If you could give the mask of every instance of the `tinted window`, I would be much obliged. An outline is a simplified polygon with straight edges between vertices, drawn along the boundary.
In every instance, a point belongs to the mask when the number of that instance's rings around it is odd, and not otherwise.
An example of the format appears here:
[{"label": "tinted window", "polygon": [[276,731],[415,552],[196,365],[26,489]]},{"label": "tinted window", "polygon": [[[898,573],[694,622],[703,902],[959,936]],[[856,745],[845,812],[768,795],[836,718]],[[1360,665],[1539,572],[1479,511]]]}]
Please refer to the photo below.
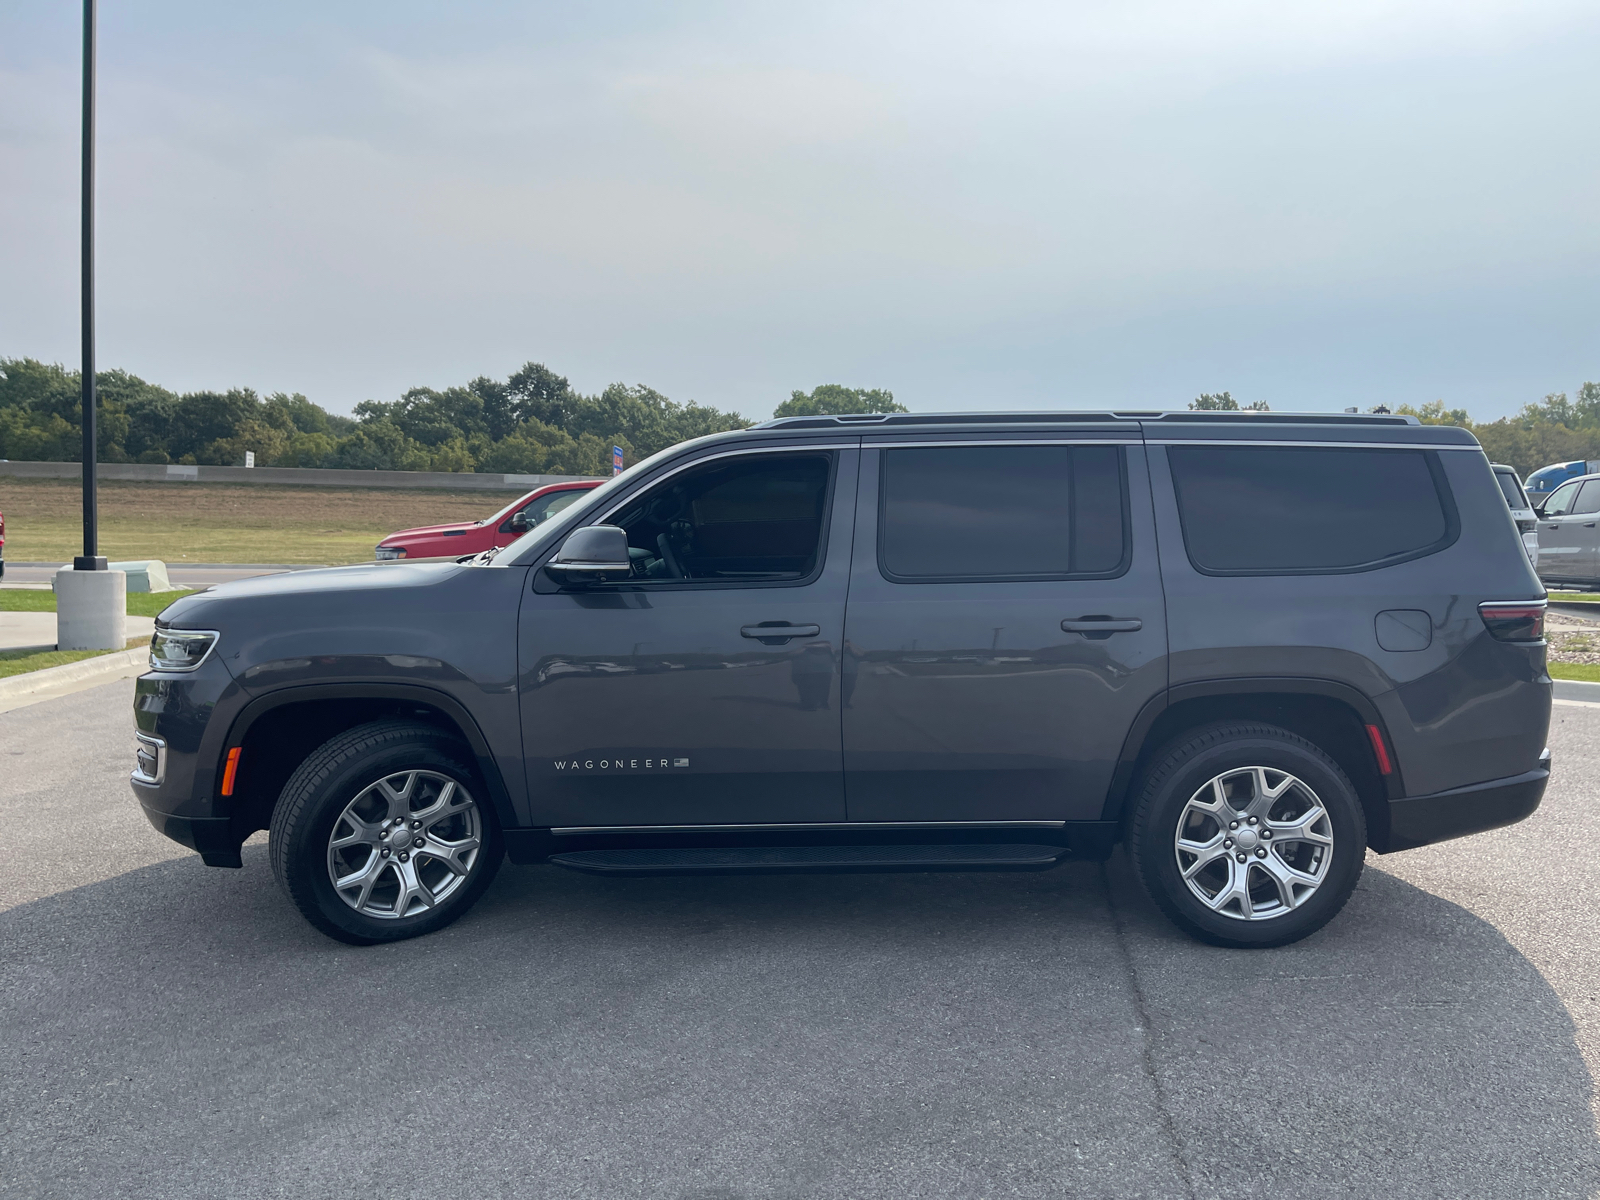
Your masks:
[{"label": "tinted window", "polygon": [[1525,509],[1529,506],[1520,484],[1512,472],[1495,471],[1494,475],[1507,501],[1509,507],[1513,509]]},{"label": "tinted window", "polygon": [[1600,480],[1590,480],[1584,482],[1576,504],[1572,511],[1576,514],[1591,514],[1600,511]]},{"label": "tinted window", "polygon": [[830,455],[764,454],[710,463],[678,474],[627,505],[610,520],[627,531],[635,579],[754,581],[793,580],[810,576],[818,563],[832,461]]},{"label": "tinted window", "polygon": [[1570,512],[1580,485],[1576,482],[1571,482],[1563,485],[1552,494],[1546,504],[1545,515],[1553,517],[1566,514]]},{"label": "tinted window", "polygon": [[1274,447],[1191,446],[1168,449],[1189,558],[1199,570],[1216,573],[1307,573],[1362,569],[1441,549],[1455,537],[1454,516],[1430,452],[1416,450]]},{"label": "tinted window", "polygon": [[539,524],[568,507],[587,494],[583,489],[568,489],[549,494],[534,501],[522,510],[526,515],[530,525]]},{"label": "tinted window", "polygon": [[887,577],[902,580],[1022,579],[1115,574],[1123,568],[1126,550],[1121,448],[1110,446],[1021,446],[905,448],[883,451],[879,564]]}]

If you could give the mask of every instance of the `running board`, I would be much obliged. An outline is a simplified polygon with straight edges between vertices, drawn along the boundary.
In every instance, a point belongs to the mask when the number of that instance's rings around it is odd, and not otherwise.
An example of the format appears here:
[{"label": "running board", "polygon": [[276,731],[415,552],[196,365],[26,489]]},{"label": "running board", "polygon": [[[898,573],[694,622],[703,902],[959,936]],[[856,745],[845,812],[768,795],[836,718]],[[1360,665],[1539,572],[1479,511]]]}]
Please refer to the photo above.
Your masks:
[{"label": "running board", "polygon": [[547,861],[570,870],[602,875],[670,875],[962,871],[1041,871],[1061,863],[1069,854],[1067,847],[1023,844],[938,844],[934,845],[849,845],[588,850],[553,854]]}]

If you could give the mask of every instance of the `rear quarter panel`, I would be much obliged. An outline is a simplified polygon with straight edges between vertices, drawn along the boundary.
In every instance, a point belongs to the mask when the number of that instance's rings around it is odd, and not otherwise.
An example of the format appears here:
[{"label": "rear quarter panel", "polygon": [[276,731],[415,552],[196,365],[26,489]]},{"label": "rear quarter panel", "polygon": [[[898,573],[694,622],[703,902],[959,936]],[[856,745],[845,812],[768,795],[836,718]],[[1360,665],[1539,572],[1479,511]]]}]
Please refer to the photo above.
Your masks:
[{"label": "rear quarter panel", "polygon": [[[1485,456],[1473,445],[1437,451],[1460,516],[1460,534],[1454,544],[1432,555],[1380,569],[1346,574],[1217,577],[1195,571],[1186,552],[1164,446],[1152,446],[1150,457],[1167,602],[1172,685],[1244,677],[1314,678],[1351,685],[1374,701],[1386,725],[1407,795],[1420,795],[1517,774],[1534,768],[1548,732],[1552,690],[1542,647],[1501,643],[1490,637],[1476,609],[1483,600],[1525,600],[1543,595]],[[1424,650],[1391,652],[1377,644],[1376,614],[1389,609],[1423,610],[1432,618],[1432,643]]]}]

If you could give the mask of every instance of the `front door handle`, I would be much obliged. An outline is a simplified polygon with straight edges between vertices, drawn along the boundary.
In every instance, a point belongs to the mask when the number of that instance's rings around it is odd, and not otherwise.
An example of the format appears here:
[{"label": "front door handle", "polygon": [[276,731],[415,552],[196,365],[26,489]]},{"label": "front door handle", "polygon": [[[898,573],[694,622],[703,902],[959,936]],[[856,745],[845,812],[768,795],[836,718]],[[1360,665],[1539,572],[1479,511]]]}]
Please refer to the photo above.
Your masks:
[{"label": "front door handle", "polygon": [[1102,639],[1116,632],[1134,632],[1142,629],[1142,620],[1137,618],[1115,618],[1108,616],[1088,616],[1077,619],[1066,619],[1061,622],[1062,631],[1080,633],[1092,639]]},{"label": "front door handle", "polygon": [[779,645],[795,637],[810,638],[819,636],[821,631],[820,626],[816,624],[794,624],[787,622],[774,621],[742,626],[740,632],[743,637],[758,640],[767,645]]}]

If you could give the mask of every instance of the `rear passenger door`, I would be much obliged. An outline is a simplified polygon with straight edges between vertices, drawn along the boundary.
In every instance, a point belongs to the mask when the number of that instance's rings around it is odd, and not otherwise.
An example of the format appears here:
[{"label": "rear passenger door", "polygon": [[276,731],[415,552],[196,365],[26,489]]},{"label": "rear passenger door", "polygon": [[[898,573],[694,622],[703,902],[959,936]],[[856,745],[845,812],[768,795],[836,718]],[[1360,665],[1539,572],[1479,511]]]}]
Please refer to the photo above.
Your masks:
[{"label": "rear passenger door", "polygon": [[1166,629],[1144,455],[1137,430],[1110,424],[1072,437],[991,441],[867,439],[863,447],[842,684],[846,801],[852,822],[1098,819],[1125,736],[1142,706],[1166,686]]}]

